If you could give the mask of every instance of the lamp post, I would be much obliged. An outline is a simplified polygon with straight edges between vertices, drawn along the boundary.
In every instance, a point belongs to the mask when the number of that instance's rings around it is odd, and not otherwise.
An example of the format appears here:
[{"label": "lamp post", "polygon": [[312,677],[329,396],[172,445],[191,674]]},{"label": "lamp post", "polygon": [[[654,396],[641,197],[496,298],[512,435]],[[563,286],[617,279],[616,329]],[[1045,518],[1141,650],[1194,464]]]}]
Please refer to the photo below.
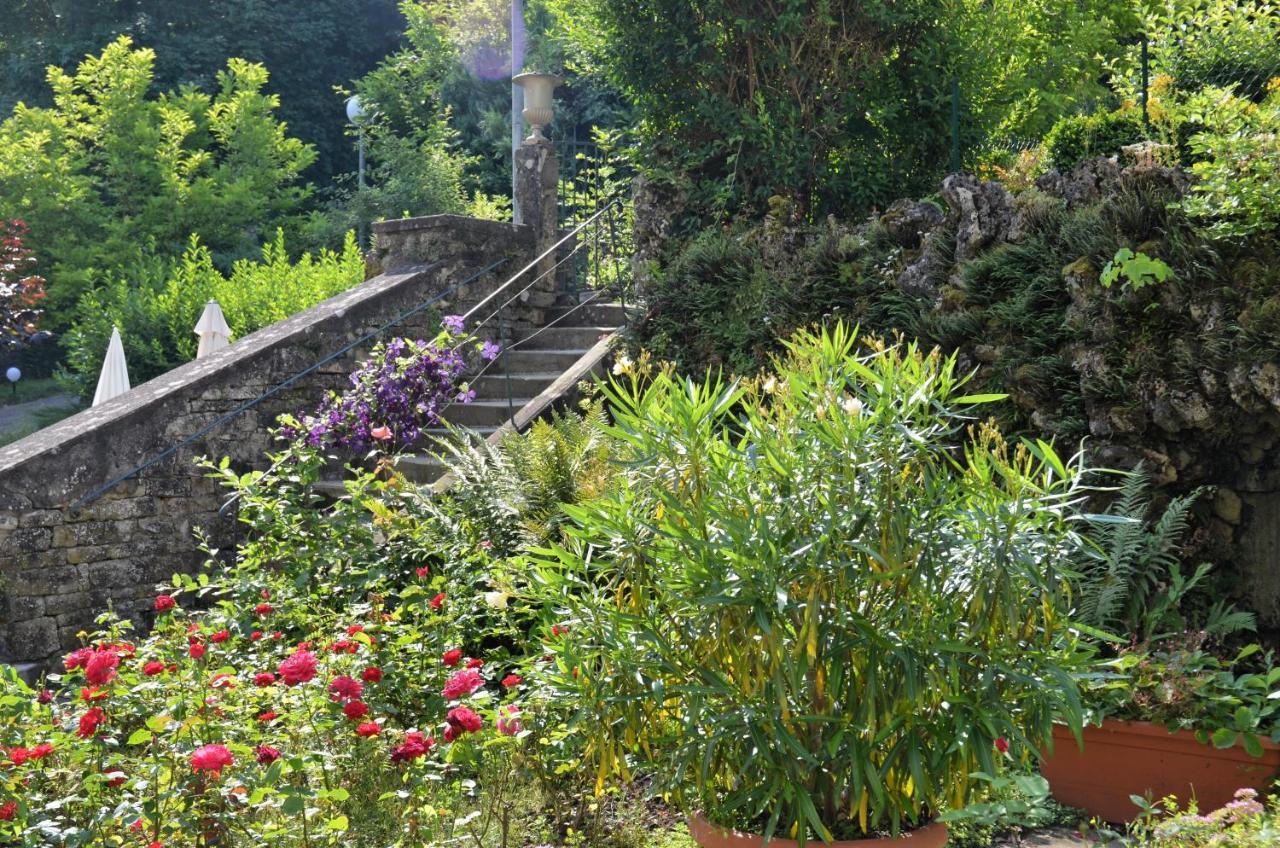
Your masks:
[{"label": "lamp post", "polygon": [[[349,121],[356,126],[358,135],[358,188],[362,190],[365,186],[366,155],[365,148],[365,138],[362,120],[366,114],[358,96],[353,95],[346,102],[346,114]],[[358,240],[361,247],[365,245],[365,232],[366,224],[362,216],[358,224]]]},{"label": "lamp post", "polygon": [[[520,146],[523,129],[521,125],[521,113],[524,107],[523,100],[523,90],[513,79],[511,89],[511,154],[512,176],[512,224],[522,224],[523,217],[518,198],[516,157]],[[510,26],[510,72],[515,75],[516,69],[522,66],[525,41],[523,6],[521,0],[512,0]]]}]

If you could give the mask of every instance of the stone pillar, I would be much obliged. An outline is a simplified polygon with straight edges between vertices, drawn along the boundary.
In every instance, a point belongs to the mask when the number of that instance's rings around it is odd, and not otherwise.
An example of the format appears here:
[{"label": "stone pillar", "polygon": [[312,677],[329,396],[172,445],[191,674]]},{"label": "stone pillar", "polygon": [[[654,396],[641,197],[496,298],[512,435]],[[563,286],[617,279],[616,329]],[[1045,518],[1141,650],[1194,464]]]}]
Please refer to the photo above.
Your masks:
[{"label": "stone pillar", "polygon": [[[516,170],[516,201],[521,212],[522,224],[531,228],[534,234],[536,255],[540,255],[552,247],[558,239],[557,191],[558,181],[558,160],[552,143],[539,135],[527,137],[520,147],[515,158]],[[555,290],[554,269],[557,256],[553,253],[541,260],[532,275],[541,278],[529,291],[550,292]],[[520,286],[529,285],[527,279]]]}]

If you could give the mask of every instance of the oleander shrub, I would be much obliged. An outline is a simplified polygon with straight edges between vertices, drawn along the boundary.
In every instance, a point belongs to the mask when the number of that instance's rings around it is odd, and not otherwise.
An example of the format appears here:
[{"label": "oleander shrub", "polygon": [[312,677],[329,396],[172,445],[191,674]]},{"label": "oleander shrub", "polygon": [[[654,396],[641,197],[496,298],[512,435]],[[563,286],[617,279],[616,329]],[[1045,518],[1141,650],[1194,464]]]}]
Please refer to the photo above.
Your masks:
[{"label": "oleander shrub", "polygon": [[974,407],[994,397],[966,395],[954,360],[905,344],[887,347],[838,324],[827,332],[795,335],[767,375],[745,384],[682,378],[667,369],[645,379],[623,363],[624,377],[605,386],[625,483],[588,502],[566,507],[565,540],[533,552],[536,585],[549,609],[566,611],[569,637],[553,646],[552,686],[580,707],[592,772],[602,781],[651,770],[658,789],[685,812],[699,812],[721,825],[809,840],[856,837],[918,827],[970,798],[974,772],[996,773],[1000,753],[1011,751],[1026,764],[1059,719],[1080,726],[1078,691],[1070,673],[1080,659],[1067,618],[1070,558],[1079,545],[1069,520],[1078,495],[1074,470],[1046,445],[1009,444],[993,425],[976,421]]}]

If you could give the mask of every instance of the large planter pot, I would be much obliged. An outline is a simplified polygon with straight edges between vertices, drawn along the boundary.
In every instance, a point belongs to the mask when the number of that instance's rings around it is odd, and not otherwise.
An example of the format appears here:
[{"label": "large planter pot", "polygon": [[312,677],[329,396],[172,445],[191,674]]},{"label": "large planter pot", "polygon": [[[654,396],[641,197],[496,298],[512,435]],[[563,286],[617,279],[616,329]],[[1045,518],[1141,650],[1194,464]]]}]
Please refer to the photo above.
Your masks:
[{"label": "large planter pot", "polygon": [[[944,823],[932,823],[916,830],[893,837],[847,840],[825,843],[820,840],[811,840],[806,843],[807,848],[944,848],[949,834]],[[746,833],[713,825],[700,815],[694,814],[688,820],[690,835],[701,848],[763,848],[765,841],[762,835]],[[798,848],[799,843],[794,840],[775,837],[768,841],[769,848]]]},{"label": "large planter pot", "polygon": [[1171,732],[1156,724],[1106,719],[1101,727],[1087,726],[1083,733],[1083,752],[1067,727],[1054,726],[1054,753],[1046,753],[1041,770],[1057,800],[1114,823],[1130,822],[1139,812],[1129,795],[1150,796],[1156,800],[1172,794],[1184,804],[1194,797],[1202,814],[1225,805],[1241,786],[1265,790],[1280,769],[1280,747],[1264,741],[1264,756],[1253,758],[1240,746],[1222,750],[1198,741],[1192,731]]}]

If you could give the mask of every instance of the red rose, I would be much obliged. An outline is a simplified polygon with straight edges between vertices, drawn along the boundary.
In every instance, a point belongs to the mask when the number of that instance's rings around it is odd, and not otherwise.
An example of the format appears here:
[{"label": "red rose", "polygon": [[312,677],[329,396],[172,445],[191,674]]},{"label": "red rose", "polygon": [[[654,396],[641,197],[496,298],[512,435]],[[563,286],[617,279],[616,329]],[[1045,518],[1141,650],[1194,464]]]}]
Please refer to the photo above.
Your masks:
[{"label": "red rose", "polygon": [[515,674],[510,674],[502,679],[501,683],[504,688],[510,689],[518,685],[522,682],[522,678]]},{"label": "red rose", "polygon": [[228,630],[224,629],[215,633],[210,636],[210,641],[214,643],[222,643],[228,641],[230,638],[230,634]]},{"label": "red rose", "polygon": [[357,735],[367,738],[379,735],[381,731],[381,727],[375,722],[362,722],[356,729]]},{"label": "red rose", "polygon": [[30,757],[30,750],[20,747],[15,747],[9,751],[9,757],[12,764],[16,767],[23,765]]},{"label": "red rose", "polygon": [[272,639],[276,641],[280,641],[283,637],[283,633],[279,631],[272,632]]},{"label": "red rose", "polygon": [[107,785],[112,788],[117,788],[125,783],[127,778],[123,772],[115,771],[105,773],[107,777]]},{"label": "red rose", "polygon": [[55,751],[54,746],[49,743],[40,743],[29,751],[29,758],[33,760],[41,760],[50,755]]},{"label": "red rose", "polygon": [[273,747],[265,745],[260,745],[255,749],[257,762],[262,765],[268,765],[275,761],[281,757],[281,752],[277,749]]},{"label": "red rose", "polygon": [[143,674],[146,676],[156,676],[164,672],[166,667],[164,663],[160,661],[153,660],[144,664],[143,669]]},{"label": "red rose", "polygon": [[91,703],[105,699],[109,696],[110,693],[95,686],[81,689],[81,699],[87,703]]},{"label": "red rose", "polygon": [[8,821],[14,819],[17,809],[17,801],[10,801],[1,806],[0,807],[0,820]]},{"label": "red rose", "polygon": [[250,640],[255,642],[259,640],[263,637],[262,631],[258,631],[254,630],[250,635]]},{"label": "red rose", "polygon": [[154,608],[157,613],[162,613],[176,608],[176,601],[172,596],[166,595],[160,595],[155,598],[154,604]]},{"label": "red rose", "polygon": [[71,671],[85,666],[90,658],[95,655],[94,649],[87,647],[83,647],[72,652],[64,658],[64,667],[66,671]]},{"label": "red rose", "polygon": [[363,684],[348,676],[343,675],[334,678],[329,686],[332,699],[338,701],[354,701],[359,699],[363,691]]},{"label": "red rose", "polygon": [[91,738],[96,735],[98,728],[106,720],[106,715],[103,709],[99,707],[92,707],[81,716],[78,727],[77,735],[82,738]]},{"label": "red rose", "polygon": [[355,624],[347,627],[345,632],[349,636],[353,636],[356,634],[364,631],[363,625]]},{"label": "red rose", "polygon": [[51,690],[46,688],[41,690],[41,691],[37,697],[37,702],[41,704],[49,704],[54,698],[54,694]]},{"label": "red rose", "polygon": [[347,639],[340,639],[331,644],[330,649],[331,653],[355,653],[358,649],[358,643]]},{"label": "red rose", "polygon": [[426,566],[422,566],[415,569],[415,573],[418,578],[424,578],[428,576],[430,572],[430,568]]},{"label": "red rose", "polygon": [[364,703],[360,701],[349,701],[343,708],[343,713],[349,720],[356,721],[365,717],[369,712],[369,707]]},{"label": "red rose", "polygon": [[446,719],[449,725],[458,727],[467,732],[478,732],[483,726],[483,721],[480,716],[470,709],[464,706],[452,708],[448,713]]},{"label": "red rose", "polygon": [[263,687],[271,686],[275,683],[276,679],[275,675],[268,671],[255,673],[253,680],[256,686]]},{"label": "red rose", "polygon": [[443,664],[448,667],[453,667],[459,663],[463,655],[461,649],[452,649],[445,652],[441,658]]},{"label": "red rose", "polygon": [[273,711],[269,710],[259,715],[256,719],[260,722],[268,722],[278,717],[278,714]]},{"label": "red rose", "polygon": [[86,662],[84,668],[86,680],[91,684],[97,686],[105,685],[116,677],[116,670],[120,661],[119,656],[113,651],[109,649],[104,649],[93,652]]},{"label": "red rose", "polygon": [[202,643],[198,642],[192,642],[189,647],[188,652],[189,656],[193,659],[200,659],[206,654],[207,650],[206,646]]},{"label": "red rose", "polygon": [[291,686],[309,681],[314,678],[318,664],[316,655],[304,649],[300,648],[279,664],[278,669],[280,676],[287,685]]},{"label": "red rose", "polygon": [[1010,747],[1008,741],[1003,737],[998,737],[994,742],[995,748],[1002,754],[1007,753]]},{"label": "red rose", "polygon": [[392,750],[391,759],[393,763],[413,760],[426,754],[435,745],[435,740],[431,737],[425,737],[420,731],[408,731],[405,735],[405,741]]},{"label": "red rose", "polygon": [[198,748],[191,754],[190,761],[193,770],[211,772],[215,778],[220,776],[222,768],[230,766],[234,764],[233,758],[228,748],[221,744],[208,744]]},{"label": "red rose", "polygon": [[443,605],[446,598],[446,593],[442,592],[434,596],[430,603],[433,610],[440,610]]},{"label": "red rose", "polygon": [[478,658],[474,658],[468,660],[466,664],[466,668],[473,669],[479,668],[484,665],[484,661]]},{"label": "red rose", "polygon": [[383,671],[377,667],[370,667],[363,670],[361,677],[366,683],[379,683],[383,678]]},{"label": "red rose", "polygon": [[273,612],[273,606],[269,603],[264,602],[256,605],[254,609],[255,613],[260,616],[265,616]]},{"label": "red rose", "polygon": [[484,685],[484,681],[480,673],[472,669],[464,669],[453,674],[448,680],[443,688],[442,693],[446,700],[455,700],[469,695]]}]

